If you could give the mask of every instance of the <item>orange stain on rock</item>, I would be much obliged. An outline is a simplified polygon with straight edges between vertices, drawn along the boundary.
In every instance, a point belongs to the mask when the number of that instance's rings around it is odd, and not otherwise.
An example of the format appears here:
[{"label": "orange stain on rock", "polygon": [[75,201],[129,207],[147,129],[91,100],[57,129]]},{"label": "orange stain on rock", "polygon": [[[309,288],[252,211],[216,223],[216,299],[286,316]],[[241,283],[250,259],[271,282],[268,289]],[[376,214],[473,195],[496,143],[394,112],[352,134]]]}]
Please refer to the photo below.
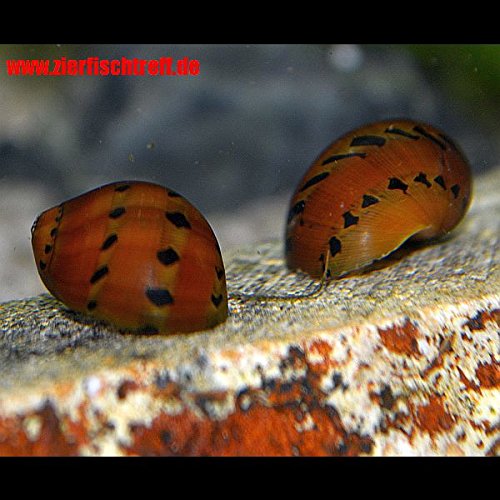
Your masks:
[{"label": "orange stain on rock", "polygon": [[[225,392],[212,392],[194,395],[190,405],[177,415],[172,415],[164,411],[154,419],[150,425],[133,425],[130,429],[132,436],[132,444],[124,448],[124,452],[134,455],[242,456],[313,456],[370,454],[373,446],[372,438],[346,431],[340,417],[334,407],[324,403],[325,395],[319,383],[328,365],[327,357],[330,347],[318,342],[313,348],[314,355],[321,353],[326,362],[307,362],[310,348],[291,347],[279,367],[283,374],[289,374],[286,378],[265,378],[263,374],[261,387],[243,389],[233,397]],[[180,394],[171,387],[177,385],[169,381],[164,388],[176,400]],[[235,405],[225,406],[226,414],[221,417],[214,409],[220,404],[225,405],[233,400]]]},{"label": "orange stain on rock", "polygon": [[357,455],[370,452],[373,444],[370,438],[360,436],[355,433],[347,434],[342,427],[334,409],[327,407],[314,409],[308,417],[312,423],[309,430],[301,430],[297,423],[302,417],[297,409],[284,407],[276,408],[254,405],[246,411],[237,411],[221,422],[198,418],[188,411],[174,416],[163,413],[154,420],[151,426],[137,426],[131,429],[134,443],[124,451],[136,455],[223,456],[298,456]]},{"label": "orange stain on rock", "polygon": [[[131,439],[123,441],[115,431],[123,432],[123,426],[116,426],[113,413],[95,405],[92,398],[83,400],[73,416],[61,414],[48,402],[39,410],[21,416],[0,419],[0,455],[64,456],[100,452],[100,441],[109,445],[113,440],[118,454],[140,455],[215,456],[354,456],[373,453],[376,436],[360,434],[346,429],[342,414],[331,404],[327,403],[329,395],[324,388],[325,377],[331,376],[335,390],[347,390],[342,371],[331,357],[332,345],[320,339],[291,346],[279,364],[279,374],[267,375],[263,368],[260,372],[261,384],[243,387],[238,392],[230,391],[189,392],[183,384],[172,380],[169,370],[158,370],[153,380],[141,381],[140,372],[123,379],[113,390],[113,397],[126,407],[128,398],[137,392],[147,394],[158,403],[154,415],[145,415],[143,420],[129,420],[125,430]],[[462,416],[453,416],[446,408],[446,396],[429,395],[429,402],[416,404],[399,393],[394,393],[390,385],[374,385],[369,390],[370,400],[385,410],[380,424],[387,430],[411,429],[409,437],[426,434],[433,440],[438,436],[451,435]],[[417,339],[420,332],[416,325],[408,320],[402,325],[380,330],[381,343],[389,350],[403,356],[419,356]],[[499,387],[500,367],[493,362],[478,365],[471,381],[459,370],[466,391],[477,391]],[[434,370],[442,365],[440,358],[453,349],[447,339],[441,341],[438,357],[431,366]],[[463,448],[462,444],[446,448],[444,454],[459,455]],[[493,433],[493,426],[486,421],[476,425],[486,433]],[[473,325],[478,330],[486,320],[483,315],[475,317]],[[487,454],[497,454],[498,442],[488,445]],[[401,399],[409,411],[399,412],[395,402]]]},{"label": "orange stain on rock", "polygon": [[481,388],[492,388],[500,386],[500,365],[492,363],[490,364],[480,364],[476,371],[476,375],[480,382]]},{"label": "orange stain on rock", "polygon": [[487,364],[480,364],[474,373],[479,380],[479,385],[469,379],[465,374],[460,367],[456,367],[460,375],[460,379],[468,389],[476,391],[483,389],[490,389],[500,385],[500,366],[495,363],[491,363]]},{"label": "orange stain on rock", "polygon": [[473,317],[464,324],[472,331],[485,329],[487,325],[485,324],[488,322],[494,322],[498,328],[500,325],[500,309],[494,309],[490,311],[480,311]]},{"label": "orange stain on rock", "polygon": [[415,421],[416,425],[422,430],[427,432],[432,436],[436,434],[449,431],[454,424],[454,417],[448,413],[445,408],[441,397],[431,396],[427,405],[422,405],[417,407]]},{"label": "orange stain on rock", "polygon": [[[60,421],[52,405],[48,401],[42,409],[30,415],[15,418],[11,418],[0,420],[0,456],[73,456],[78,454],[78,447],[80,443],[72,440],[68,441],[61,429]],[[29,418],[39,419],[40,428],[35,439],[31,439],[23,426]]]},{"label": "orange stain on rock", "polygon": [[398,325],[384,329],[380,329],[379,332],[383,345],[389,350],[396,353],[416,357],[420,355],[417,342],[416,340],[420,333],[418,329],[411,321],[407,320],[402,326]]},{"label": "orange stain on rock", "polygon": [[311,362],[315,364],[315,369],[319,369],[324,367],[325,369],[330,367],[332,363],[330,356],[332,351],[332,347],[328,342],[321,340],[316,340],[307,346],[307,354],[315,358],[320,356],[321,361],[312,360]]},{"label": "orange stain on rock", "polygon": [[118,399],[125,399],[129,393],[133,391],[138,389],[139,387],[138,383],[132,380],[124,380],[120,385],[117,390],[117,395]]}]

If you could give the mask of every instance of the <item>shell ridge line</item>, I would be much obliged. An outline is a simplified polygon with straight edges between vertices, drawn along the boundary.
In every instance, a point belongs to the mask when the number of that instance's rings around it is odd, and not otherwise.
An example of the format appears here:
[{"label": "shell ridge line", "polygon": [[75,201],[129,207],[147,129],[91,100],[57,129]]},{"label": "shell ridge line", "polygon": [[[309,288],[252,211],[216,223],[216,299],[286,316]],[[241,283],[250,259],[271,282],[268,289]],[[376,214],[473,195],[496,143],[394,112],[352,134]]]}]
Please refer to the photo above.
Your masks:
[{"label": "shell ridge line", "polygon": [[61,204],[59,210],[58,215],[56,216],[54,221],[57,225],[52,229],[50,234],[51,240],[51,245],[52,249],[50,253],[48,262],[46,262],[45,270],[48,274],[50,271],[52,262],[55,260],[57,241],[57,235],[64,216],[64,204]]},{"label": "shell ridge line", "polygon": [[[110,275],[113,267],[112,262],[114,253],[116,250],[116,246],[108,251],[103,250],[101,245],[99,252],[97,252],[93,268],[95,273],[90,278],[91,287],[90,285],[87,298],[87,310],[91,304],[90,310],[95,310],[101,299],[101,292],[105,283],[106,279],[98,279],[93,282],[93,279],[100,270],[106,269],[105,275]],[[103,228],[103,233],[100,241],[105,242],[110,234],[119,234],[119,228],[126,223],[127,219],[123,217],[114,218],[107,216],[120,205],[126,205],[125,201],[119,204],[115,202],[118,197],[122,201],[128,196],[129,190],[123,189],[123,183],[120,190],[115,189],[113,184],[109,184],[96,189],[98,193],[100,192],[102,196],[105,196],[107,191],[111,190],[110,205],[109,209],[105,207],[106,219],[106,223]],[[103,213],[96,217],[96,219],[103,217]]]},{"label": "shell ridge line", "polygon": [[[165,188],[161,208],[162,216],[159,217],[160,227],[160,232],[156,247],[154,248],[155,260],[155,264],[156,272],[152,272],[151,281],[146,286],[144,292],[151,302],[151,289],[156,290],[165,297],[164,305],[171,305],[176,304],[176,286],[178,279],[179,269],[183,264],[182,251],[186,242],[187,235],[179,235],[179,239],[183,242],[182,248],[172,248],[169,235],[168,220],[162,215],[169,211],[169,205],[173,199],[179,199],[169,195],[169,190]],[[162,310],[161,320],[162,328],[165,328],[172,313],[171,307],[164,307]],[[172,265],[162,265],[157,267],[161,260],[161,252],[167,252],[173,257],[172,261]],[[162,273],[168,273],[170,278],[171,273],[175,273],[175,277],[170,284],[164,282],[162,278]],[[143,315],[143,318],[147,323],[148,319]],[[168,249],[172,250],[170,253]]]}]

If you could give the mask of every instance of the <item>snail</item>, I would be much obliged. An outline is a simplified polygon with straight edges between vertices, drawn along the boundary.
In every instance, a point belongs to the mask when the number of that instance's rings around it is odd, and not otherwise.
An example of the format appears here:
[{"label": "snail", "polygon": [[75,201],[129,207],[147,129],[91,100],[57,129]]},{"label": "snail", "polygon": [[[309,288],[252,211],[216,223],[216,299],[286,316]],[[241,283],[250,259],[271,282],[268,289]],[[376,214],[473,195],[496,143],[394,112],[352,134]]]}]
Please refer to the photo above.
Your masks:
[{"label": "snail", "polygon": [[64,202],[39,214],[32,227],[32,245],[38,271],[43,283],[52,294],[71,309],[111,323],[120,328],[138,333],[162,333],[189,332],[211,328],[226,320],[228,312],[225,270],[218,242],[209,224],[201,213],[187,200],[176,192],[156,184],[140,181],[122,181],[105,185]]},{"label": "snail", "polygon": [[363,268],[393,252],[407,240],[426,240],[443,236],[454,228],[464,216],[470,203],[471,175],[468,161],[455,142],[436,127],[410,120],[386,120],[367,125],[347,133],[329,145],[314,161],[303,177],[293,195],[288,213],[285,238],[286,263],[291,270],[300,270],[315,278],[336,278]]}]

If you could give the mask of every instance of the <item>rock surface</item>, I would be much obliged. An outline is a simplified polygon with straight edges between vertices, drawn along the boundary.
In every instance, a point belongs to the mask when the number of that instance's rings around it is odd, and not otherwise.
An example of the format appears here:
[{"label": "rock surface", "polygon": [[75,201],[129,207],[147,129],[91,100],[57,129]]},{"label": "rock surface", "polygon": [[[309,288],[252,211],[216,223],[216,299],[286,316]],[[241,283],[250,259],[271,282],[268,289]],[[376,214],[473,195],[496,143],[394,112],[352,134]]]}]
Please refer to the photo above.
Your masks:
[{"label": "rock surface", "polygon": [[227,253],[225,259],[230,298],[230,317],[226,323],[208,332],[171,336],[137,336],[121,333],[70,311],[47,294],[0,304],[0,455],[500,455],[500,365],[499,361],[500,285],[498,238],[500,231],[500,169],[476,181],[474,202],[465,220],[445,241],[401,250],[368,271],[333,282],[321,290],[305,276],[289,272],[283,266],[281,241],[271,241]]}]

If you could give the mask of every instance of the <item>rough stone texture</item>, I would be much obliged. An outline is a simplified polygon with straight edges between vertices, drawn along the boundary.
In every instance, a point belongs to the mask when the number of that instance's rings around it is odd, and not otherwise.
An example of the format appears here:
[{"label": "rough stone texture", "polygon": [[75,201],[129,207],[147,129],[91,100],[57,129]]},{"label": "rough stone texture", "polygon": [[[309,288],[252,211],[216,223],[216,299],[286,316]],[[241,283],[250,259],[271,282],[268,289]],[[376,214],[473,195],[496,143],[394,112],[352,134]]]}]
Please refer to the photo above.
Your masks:
[{"label": "rough stone texture", "polygon": [[500,169],[477,181],[474,203],[463,224],[443,242],[403,249],[367,272],[333,282],[321,290],[305,276],[288,272],[283,265],[281,241],[267,242],[225,255],[230,298],[230,317],[225,324],[209,332],[172,336],[136,336],[121,333],[71,312],[47,294],[0,304],[0,455],[500,455],[500,365],[499,361],[500,285],[498,238],[500,231]]}]

